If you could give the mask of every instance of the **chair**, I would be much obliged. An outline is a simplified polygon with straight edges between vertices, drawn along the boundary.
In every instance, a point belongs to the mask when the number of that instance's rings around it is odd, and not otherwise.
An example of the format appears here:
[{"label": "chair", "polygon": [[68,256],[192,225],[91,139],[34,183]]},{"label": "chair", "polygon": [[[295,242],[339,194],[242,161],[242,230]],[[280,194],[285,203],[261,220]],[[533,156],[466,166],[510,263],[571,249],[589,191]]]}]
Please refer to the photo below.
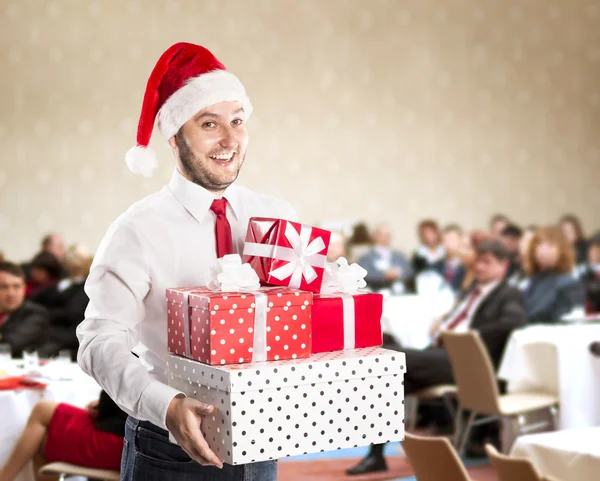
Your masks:
[{"label": "chair", "polygon": [[489,459],[500,481],[559,481],[549,477],[544,477],[530,460],[526,458],[516,457],[512,457],[501,454],[491,444],[486,444],[485,448]]},{"label": "chair", "polygon": [[416,426],[420,401],[427,400],[442,399],[446,408],[450,414],[451,418],[455,419],[455,410],[449,398],[456,395],[456,386],[452,385],[435,385],[421,390],[407,396],[407,404],[409,404],[407,411],[408,424],[407,428],[413,432]]},{"label": "chair", "polygon": [[402,442],[403,448],[418,481],[472,481],[456,452],[447,438],[441,437],[424,437],[405,433],[405,438]]},{"label": "chair", "polygon": [[[482,424],[501,418],[507,418],[518,425],[518,434],[525,432],[523,425],[525,421],[523,415],[532,412],[548,409],[552,416],[552,428],[556,430],[558,400],[556,396],[543,393],[515,393],[500,395],[495,374],[491,361],[484,345],[477,331],[470,331],[463,333],[444,331],[442,337],[450,359],[457,388],[457,394],[459,406],[457,410],[455,436],[454,441],[460,455],[463,454],[473,427]],[[507,429],[503,429],[502,452],[506,453],[510,448]],[[464,410],[470,411],[467,420],[466,427],[461,428]],[[478,414],[486,415],[481,419],[475,419]]]},{"label": "chair", "polygon": [[120,473],[117,471],[89,468],[62,462],[54,462],[43,466],[39,470],[40,475],[53,476],[59,475],[59,481],[65,481],[68,476],[80,476],[105,481],[120,481]]}]

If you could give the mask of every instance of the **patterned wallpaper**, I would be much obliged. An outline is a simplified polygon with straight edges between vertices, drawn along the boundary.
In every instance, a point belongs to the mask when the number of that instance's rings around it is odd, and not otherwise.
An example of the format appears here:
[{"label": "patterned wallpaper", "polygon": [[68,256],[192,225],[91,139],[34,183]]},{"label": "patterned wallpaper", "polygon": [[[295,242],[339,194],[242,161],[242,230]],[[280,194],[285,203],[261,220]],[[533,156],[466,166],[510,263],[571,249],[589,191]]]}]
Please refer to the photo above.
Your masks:
[{"label": "patterned wallpaper", "polygon": [[160,168],[150,181],[128,173],[123,154],[134,143],[137,120],[146,79],[160,53],[175,41],[192,41],[209,47],[245,84],[256,110],[250,123],[251,145],[240,181],[252,188],[288,199],[307,223],[358,218],[371,222],[390,221],[397,245],[409,249],[415,245],[415,222],[425,216],[482,228],[492,212],[503,211],[522,223],[554,221],[565,210],[579,213],[590,231],[600,226],[600,0],[369,0],[187,0],[78,1],[0,0],[0,250],[15,260],[31,256],[42,234],[54,229],[95,249],[109,223],[134,201],[160,188],[168,179],[175,161],[156,130],[152,146],[159,152]]}]

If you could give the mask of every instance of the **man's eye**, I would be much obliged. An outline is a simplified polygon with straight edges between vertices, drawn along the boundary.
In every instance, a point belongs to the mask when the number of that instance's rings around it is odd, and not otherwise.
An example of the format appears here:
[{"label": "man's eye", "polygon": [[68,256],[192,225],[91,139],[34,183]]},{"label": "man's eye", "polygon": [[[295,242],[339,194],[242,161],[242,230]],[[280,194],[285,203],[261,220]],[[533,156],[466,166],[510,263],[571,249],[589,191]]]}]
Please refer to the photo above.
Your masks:
[{"label": "man's eye", "polygon": [[232,121],[232,124],[238,126],[242,124],[243,122],[243,120],[241,119],[236,119]]},{"label": "man's eye", "polygon": [[209,121],[210,122],[205,122],[203,125],[203,127],[208,128],[212,128],[216,125],[215,122]]}]

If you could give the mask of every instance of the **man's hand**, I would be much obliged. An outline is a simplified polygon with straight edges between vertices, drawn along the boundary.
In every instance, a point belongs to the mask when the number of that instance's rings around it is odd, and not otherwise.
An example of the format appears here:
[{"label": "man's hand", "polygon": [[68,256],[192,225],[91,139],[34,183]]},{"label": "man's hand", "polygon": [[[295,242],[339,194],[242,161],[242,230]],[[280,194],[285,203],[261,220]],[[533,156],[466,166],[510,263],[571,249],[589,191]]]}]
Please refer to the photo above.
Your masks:
[{"label": "man's hand", "polygon": [[214,411],[214,406],[205,404],[191,398],[182,398],[174,397],[168,408],[166,418],[166,426],[181,448],[193,459],[203,466],[215,466],[222,468],[223,464],[210,448],[203,435],[200,428],[204,416],[211,415]]},{"label": "man's hand", "polygon": [[99,414],[98,408],[99,402],[100,401],[96,400],[88,403],[85,407],[85,409],[92,418],[97,418]]},{"label": "man's hand", "polygon": [[392,267],[384,272],[384,279],[387,281],[396,281],[400,279],[402,274],[401,270],[397,267]]}]

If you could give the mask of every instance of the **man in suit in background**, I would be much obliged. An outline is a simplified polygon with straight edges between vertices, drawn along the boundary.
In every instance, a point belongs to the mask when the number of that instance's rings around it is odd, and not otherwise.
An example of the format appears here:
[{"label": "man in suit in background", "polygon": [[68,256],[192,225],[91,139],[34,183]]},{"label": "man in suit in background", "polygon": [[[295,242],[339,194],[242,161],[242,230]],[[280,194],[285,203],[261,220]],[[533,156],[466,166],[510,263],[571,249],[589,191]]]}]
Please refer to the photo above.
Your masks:
[{"label": "man in suit in background", "polygon": [[24,350],[36,350],[46,341],[49,325],[49,317],[47,312],[43,307],[25,299],[25,276],[23,270],[13,263],[3,262],[0,266],[0,342],[10,345],[12,357],[20,357]]},{"label": "man in suit in background", "polygon": [[391,240],[391,234],[389,226],[380,223],[375,229],[373,233],[373,239],[374,245],[372,249],[361,257],[358,262],[367,272],[365,279],[369,287],[374,290],[389,289],[398,293],[402,292],[404,288],[403,284],[411,279],[413,274],[411,265],[406,257],[401,253],[390,248]]},{"label": "man in suit in background", "polygon": [[[508,337],[513,329],[523,326],[527,321],[523,298],[519,290],[508,285],[505,280],[511,256],[510,252],[500,240],[484,241],[477,249],[477,258],[475,266],[476,284],[457,306],[443,321],[434,339],[433,345],[424,350],[405,349],[407,370],[404,379],[404,387],[405,395],[409,395],[419,390],[439,384],[454,384],[452,369],[446,350],[440,341],[440,332],[444,330],[463,332],[470,329],[478,331],[496,369],[500,362]],[[369,454],[360,464],[348,470],[348,474],[355,475],[386,470],[387,466],[383,454],[384,445],[373,445]]]}]

